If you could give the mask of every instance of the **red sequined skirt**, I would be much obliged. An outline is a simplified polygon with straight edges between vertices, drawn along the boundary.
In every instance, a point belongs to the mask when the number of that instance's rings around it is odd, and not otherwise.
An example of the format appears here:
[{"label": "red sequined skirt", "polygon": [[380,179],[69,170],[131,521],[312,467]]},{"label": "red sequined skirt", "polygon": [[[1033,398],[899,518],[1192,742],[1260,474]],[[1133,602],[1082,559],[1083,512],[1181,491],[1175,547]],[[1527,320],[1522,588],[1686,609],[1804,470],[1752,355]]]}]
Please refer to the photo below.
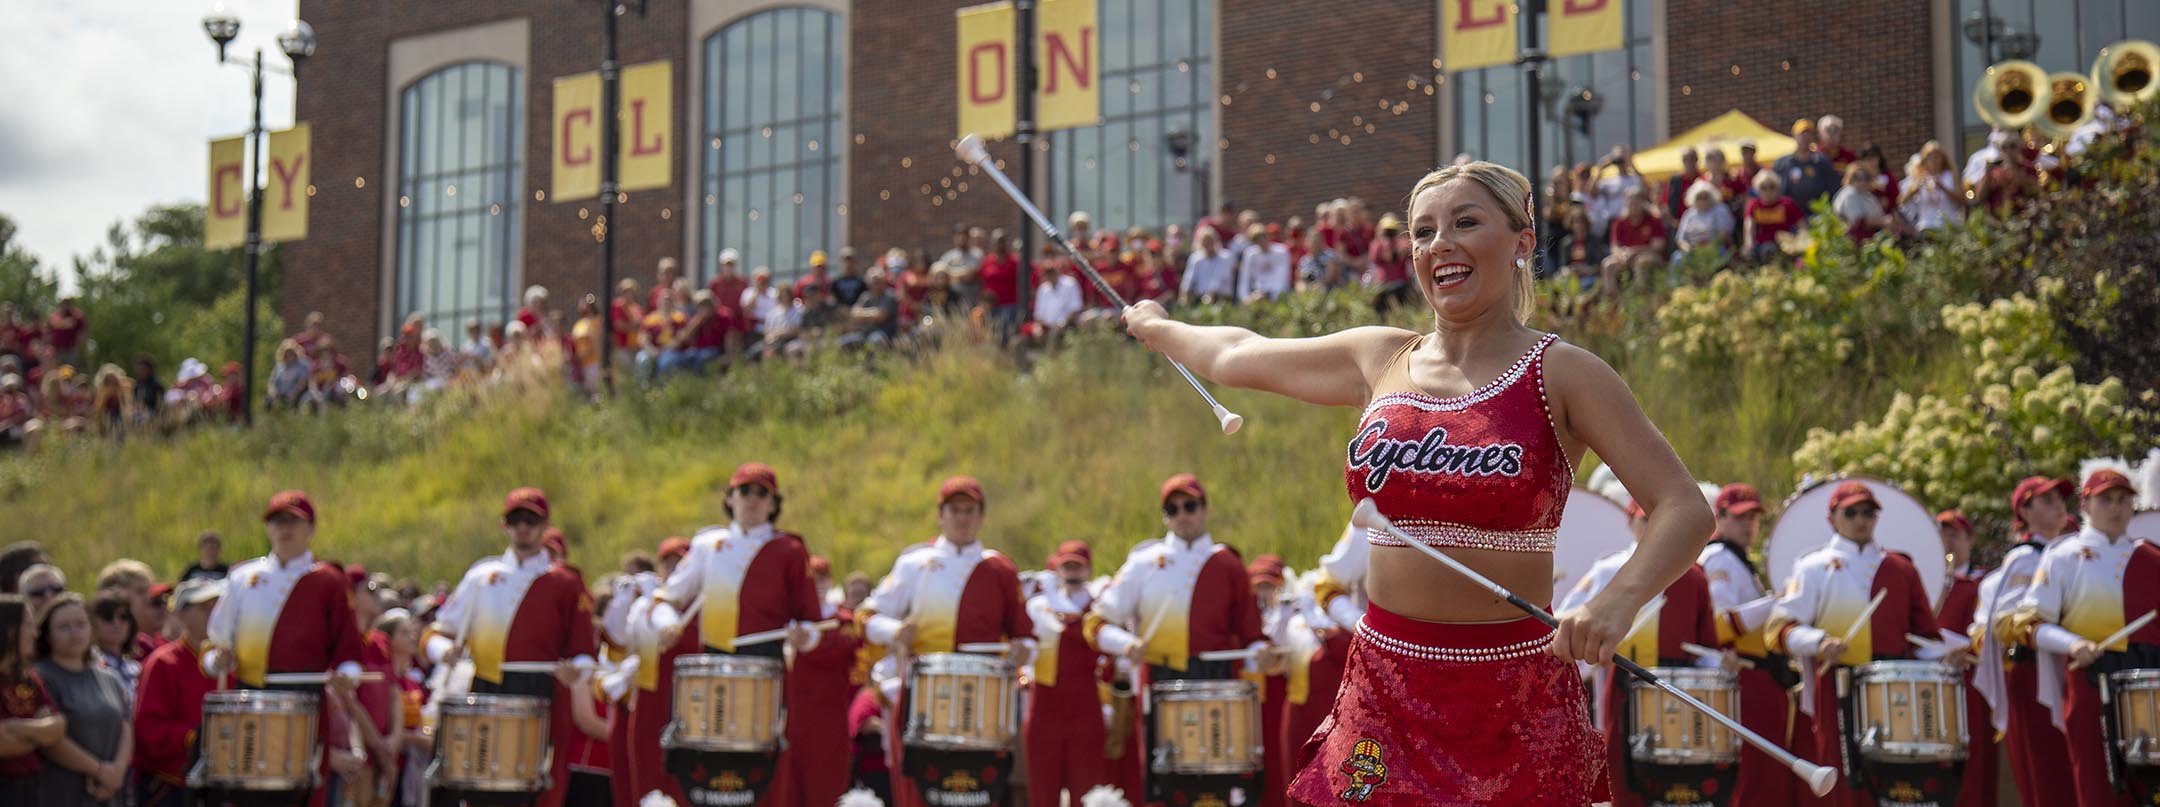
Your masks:
[{"label": "red sequined skirt", "polygon": [[1396,615],[1374,606],[1358,627],[1334,710],[1302,748],[1289,797],[1310,805],[1366,804],[1383,806],[1529,805],[1578,807],[1606,799],[1602,735],[1592,726],[1584,686],[1575,666],[1548,653],[1552,629],[1531,618],[1492,624],[1448,624],[1424,622]]}]

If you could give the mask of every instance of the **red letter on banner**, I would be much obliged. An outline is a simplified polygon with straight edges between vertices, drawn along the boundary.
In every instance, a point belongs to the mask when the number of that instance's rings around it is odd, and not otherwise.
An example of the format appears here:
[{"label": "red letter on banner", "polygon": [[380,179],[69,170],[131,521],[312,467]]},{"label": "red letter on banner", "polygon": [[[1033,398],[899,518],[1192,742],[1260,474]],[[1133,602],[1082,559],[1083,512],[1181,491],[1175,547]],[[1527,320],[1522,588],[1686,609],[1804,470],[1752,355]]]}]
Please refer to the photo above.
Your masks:
[{"label": "red letter on banner", "polygon": [[594,114],[592,108],[581,108],[567,111],[563,116],[558,143],[566,165],[584,165],[592,160],[592,148],[588,146],[578,152],[571,149],[571,134],[574,121],[582,119],[587,127],[591,125]]},{"label": "red letter on banner", "polygon": [[1094,32],[1094,26],[1083,26],[1079,32],[1080,40],[1077,57],[1068,42],[1054,31],[1046,34],[1049,67],[1045,93],[1056,93],[1058,86],[1059,66],[1060,60],[1071,74],[1078,88],[1084,90],[1089,86],[1092,75],[1092,40]]},{"label": "red letter on banner", "polygon": [[1506,18],[1505,14],[1506,2],[1494,2],[1487,4],[1492,16],[1481,19],[1474,14],[1473,4],[1478,0],[1457,0],[1459,12],[1456,27],[1457,31],[1487,27],[1503,23]]},{"label": "red letter on banner", "polygon": [[[975,46],[970,50],[968,59],[969,95],[971,104],[989,104],[997,102],[1005,97],[1009,77],[1004,42],[990,42]],[[989,72],[996,77],[995,92],[983,93],[982,62],[986,53],[995,60],[995,66]]]}]

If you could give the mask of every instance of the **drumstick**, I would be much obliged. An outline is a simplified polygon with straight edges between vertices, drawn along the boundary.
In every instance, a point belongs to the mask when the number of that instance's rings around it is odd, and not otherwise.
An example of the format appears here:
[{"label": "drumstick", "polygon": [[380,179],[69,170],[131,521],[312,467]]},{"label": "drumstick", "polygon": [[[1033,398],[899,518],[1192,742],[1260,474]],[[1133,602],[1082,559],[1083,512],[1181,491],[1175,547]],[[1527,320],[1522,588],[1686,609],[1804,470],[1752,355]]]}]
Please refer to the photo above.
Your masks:
[{"label": "drumstick", "polygon": [[[1662,690],[1732,731],[1805,781],[1813,795],[1827,795],[1839,775],[1835,768],[1814,764],[1798,757],[1730,717],[1709,706],[1690,694],[1625,657],[1615,654],[1612,658],[1613,663],[1640,679]],[[1369,497],[1358,504],[1352,516],[1352,523],[1392,536],[1468,579],[1482,588],[1551,627],[1558,628],[1558,620],[1547,611],[1531,604],[1468,566],[1402,532],[1380,513],[1376,504]]]},{"label": "drumstick", "polygon": [[956,651],[963,653],[996,654],[1004,653],[1010,650],[1011,645],[1001,642],[977,642],[957,644]]},{"label": "drumstick", "polygon": [[[2110,647],[2116,642],[2124,640],[2153,621],[2156,617],[2160,617],[2160,611],[2148,611],[2147,613],[2128,624],[2097,643],[2103,651]],[[2080,669],[2083,665],[2073,663],[2069,669]]]},{"label": "drumstick", "polygon": [[[739,647],[746,645],[764,643],[786,639],[790,628],[780,628],[771,630],[742,635],[734,639],[734,646]],[[839,626],[838,620],[827,620],[806,626],[811,630],[820,632],[834,629]]]},{"label": "drumstick", "polygon": [[1886,588],[1877,592],[1850,627],[1846,631],[1843,635],[1841,641],[1849,645],[1861,629],[1868,624],[1873,614],[1883,602],[1888,592]]},{"label": "drumstick", "polygon": [[[1716,649],[1692,643],[1683,642],[1679,645],[1684,651],[1701,658],[1723,660],[1724,652]],[[1751,669],[1756,666],[1749,660],[1742,657],[1736,661],[1741,668]]]},{"label": "drumstick", "polygon": [[1207,651],[1196,654],[1198,659],[1204,661],[1250,661],[1256,657],[1265,650],[1248,648],[1235,650]]},{"label": "drumstick", "polygon": [[[305,685],[326,684],[332,675],[324,673],[269,673],[264,676],[264,685]],[[353,679],[356,683],[374,683],[386,680],[381,672],[363,672]]]}]

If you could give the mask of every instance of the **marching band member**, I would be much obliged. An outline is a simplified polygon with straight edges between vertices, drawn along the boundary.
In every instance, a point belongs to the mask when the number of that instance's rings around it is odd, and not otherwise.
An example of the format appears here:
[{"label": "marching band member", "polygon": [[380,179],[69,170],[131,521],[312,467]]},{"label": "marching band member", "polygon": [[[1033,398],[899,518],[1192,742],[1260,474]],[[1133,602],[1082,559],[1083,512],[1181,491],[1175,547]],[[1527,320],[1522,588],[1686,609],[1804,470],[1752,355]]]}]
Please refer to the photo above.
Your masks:
[{"label": "marching band member", "polygon": [[2010,619],[2031,584],[2046,547],[2072,530],[2068,502],[2075,489],[2071,480],[2034,476],[2021,481],[2011,495],[2014,533],[2018,542],[2005,551],[1999,566],[1982,578],[1971,628],[1980,661],[1973,682],[1991,707],[1991,726],[2001,737],[2022,804],[2047,804],[2051,784],[2067,781],[2072,775],[2064,736],[2053,724],[2047,709],[2037,701],[2037,667],[2028,649],[2017,646],[2006,632]]},{"label": "marching band member", "polygon": [[[731,473],[723,507],[730,520],[727,526],[704,527],[691,538],[689,552],[654,593],[648,616],[650,628],[657,634],[657,646],[681,653],[729,654],[781,659],[790,646],[800,655],[816,648],[822,635],[811,627],[823,614],[823,604],[809,575],[809,553],[801,537],[774,527],[784,505],[774,469],[762,463],[747,462]],[[736,645],[737,636],[786,628],[786,641]],[[654,672],[661,681],[672,681],[674,659],[663,654]],[[664,686],[658,711],[667,712],[672,704],[672,686]],[[681,784],[665,774],[663,788],[673,795]],[[770,785],[770,778],[743,776],[745,783]],[[667,722],[660,714],[640,715],[641,727],[650,719]],[[763,760],[764,764],[785,770],[786,761]],[[690,629],[690,611],[696,611],[694,634]],[[663,758],[663,767],[675,764]]]},{"label": "marching band member", "polygon": [[623,731],[629,739],[624,745],[628,768],[617,766],[615,775],[629,783],[636,798],[657,789],[673,798],[681,798],[680,786],[666,771],[664,754],[657,753],[665,727],[672,720],[673,666],[677,656],[698,653],[697,613],[683,615],[685,626],[671,642],[663,645],[658,631],[651,622],[659,588],[690,553],[690,540],[680,536],[671,536],[658,545],[656,579],[632,604],[624,617],[635,664],[630,679],[634,685]]},{"label": "marching band member", "polygon": [[[1820,764],[1837,764],[1845,758],[1846,737],[1837,729],[1840,704],[1835,673],[1879,659],[1942,658],[1963,669],[1972,660],[1962,647],[1947,643],[1914,647],[1906,635],[1933,636],[1938,633],[1933,611],[1918,573],[1905,555],[1885,551],[1873,534],[1882,507],[1864,482],[1847,481],[1832,492],[1828,516],[1837,536],[1829,545],[1807,553],[1796,564],[1785,594],[1778,600],[1766,629],[1771,648],[1804,659],[1802,708],[1817,720],[1812,758]],[[1851,778],[1851,767],[1823,803],[1858,807],[1875,804],[1875,798]],[[1856,624],[1877,592],[1884,598],[1864,624]]]},{"label": "marching band member", "polygon": [[[1147,668],[1134,687],[1140,691],[1152,681],[1229,679],[1237,676],[1236,662],[1199,660],[1202,652],[1246,649],[1258,652],[1268,646],[1247,569],[1233,548],[1214,542],[1207,528],[1209,502],[1204,488],[1194,475],[1180,473],[1162,483],[1159,498],[1168,532],[1161,540],[1136,547],[1088,615],[1084,629],[1096,648],[1107,655],[1121,656]],[[1258,776],[1148,776],[1147,801],[1184,804],[1210,796],[1229,803],[1231,788],[1256,793],[1262,784]],[[1152,715],[1136,715],[1135,725],[1148,739],[1148,757],[1153,758]]]},{"label": "marching band member", "polygon": [[1364,582],[1370,549],[1364,528],[1348,525],[1331,550],[1319,559],[1318,567],[1306,575],[1311,583],[1301,588],[1298,613],[1291,617],[1288,642],[1277,641],[1289,650],[1287,685],[1283,708],[1281,761],[1288,776],[1299,750],[1332,711],[1350,653],[1351,635],[1365,612]]},{"label": "marching band member", "polygon": [[[1787,659],[1768,650],[1762,631],[1777,597],[1766,589],[1761,575],[1749,556],[1759,534],[1762,506],[1760,494],[1751,484],[1731,483],[1721,488],[1714,502],[1715,534],[1700,554],[1698,567],[1704,571],[1714,610],[1718,641],[1713,646],[1732,646],[1744,663],[1739,673],[1740,718],[1744,726],[1765,737],[1789,745],[1796,733],[1791,723],[1798,721],[1789,689],[1792,684]],[[1788,807],[1796,803],[1798,789],[1795,780],[1776,760],[1751,745],[1743,745],[1732,804]]]},{"label": "marching band member", "polygon": [[[2102,712],[2110,706],[2100,699],[2098,678],[2122,669],[2160,667],[2160,624],[2149,624],[2106,647],[2098,644],[2141,616],[2160,607],[2160,548],[2126,536],[2137,493],[2125,474],[2105,468],[2088,476],[2081,489],[2082,509],[2087,521],[2082,530],[2047,547],[2016,612],[2008,620],[2011,637],[2038,651],[2037,699],[2049,709],[2052,725],[2063,732],[2073,776],[2075,804],[2081,807],[2127,807],[2132,799],[2111,786],[2108,739],[2102,727]],[[2067,676],[2061,663],[2066,656],[2071,663]]]},{"label": "marching band member", "polygon": [[[1263,744],[1263,782],[1260,807],[1283,807],[1282,793],[1287,783],[1284,779],[1285,764],[1276,763],[1288,753],[1282,746],[1282,719],[1284,715],[1288,682],[1286,665],[1280,663],[1280,655],[1271,653],[1257,658],[1254,664],[1247,665],[1249,678],[1255,670],[1261,678],[1261,728]],[[1271,645],[1282,647],[1294,620],[1309,633],[1297,616],[1300,610],[1294,591],[1285,583],[1286,565],[1278,554],[1261,554],[1246,568],[1255,603],[1259,608],[1263,634]]]},{"label": "marching band member", "polygon": [[[1718,666],[1718,659],[1699,659],[1682,648],[1683,643],[1716,648],[1720,641],[1708,580],[1700,566],[1691,566],[1635,618],[1643,626],[1624,637],[1618,652],[1646,668]],[[1630,697],[1621,673],[1610,665],[1596,667],[1595,680],[1605,707],[1600,713],[1615,787],[1611,794],[1613,807],[1635,807],[1658,794],[1652,783],[1634,781],[1635,769],[1630,765],[1626,745],[1631,727],[1623,717]],[[1573,589],[1559,602],[1561,612],[1587,603],[1603,589],[1634,554],[1633,544],[1597,560]],[[1639,542],[1648,529],[1648,516],[1634,500],[1628,502],[1630,537]]]},{"label": "marching band member", "polygon": [[[228,574],[226,591],[211,611],[201,663],[204,673],[216,679],[230,673],[240,689],[283,689],[321,693],[321,685],[267,686],[265,676],[275,673],[331,673],[329,686],[350,692],[361,671],[362,639],[356,623],[346,576],[334,566],[317,561],[309,548],[316,526],[316,511],[305,491],[287,490],[274,495],[262,515],[271,547],[270,554],[233,566]],[[323,805],[327,789],[315,788],[307,799],[316,807]],[[334,707],[329,698],[323,699],[318,726]],[[328,781],[327,754],[321,770]]]},{"label": "marching band member", "polygon": [[1038,650],[1033,665],[1024,728],[1030,807],[1059,807],[1061,791],[1068,791],[1075,802],[1095,787],[1109,782],[1104,756],[1106,729],[1102,714],[1105,659],[1087,642],[1081,625],[1094,599],[1091,589],[1092,553],[1085,541],[1065,541],[1045,564],[1056,577],[1056,584],[1028,600],[1025,607],[1034,627]]},{"label": "marching band member", "polygon": [[474,562],[438,612],[423,639],[424,653],[433,665],[455,665],[463,656],[473,662],[473,693],[518,695],[547,699],[550,704],[550,745],[554,750],[548,788],[532,796],[535,807],[561,807],[567,793],[573,734],[579,731],[574,721],[572,699],[590,697],[588,692],[567,690],[551,671],[505,671],[505,663],[557,663],[567,660],[573,667],[590,670],[595,663],[592,598],[576,568],[551,562],[542,542],[549,524],[550,508],[545,493],[534,487],[521,487],[506,494],[501,519],[510,544],[503,554]]},{"label": "marching band member", "polygon": [[[600,636],[610,668],[602,677],[601,692],[611,702],[613,718],[610,722],[608,742],[611,794],[614,805],[634,805],[642,795],[658,785],[641,788],[636,773],[641,755],[634,752],[632,711],[649,693],[637,684],[645,659],[640,657],[633,622],[644,623],[651,607],[650,595],[659,588],[663,578],[651,570],[618,575],[614,580],[612,594],[602,612]],[[673,556],[678,558],[687,553],[687,540],[672,537],[683,542],[682,552]],[[665,705],[656,703],[646,707],[653,710],[665,710]]]},{"label": "marching band member", "polygon": [[[1945,632],[1968,633],[1977,603],[1980,583],[1986,571],[1973,566],[1971,560],[1973,523],[1957,509],[1938,513],[1936,521],[1946,554],[1948,579],[1937,613],[1938,627]],[[1998,767],[1999,739],[1992,725],[1987,703],[1973,683],[1977,669],[1965,671],[1966,724],[1969,738],[1969,748],[1957,804],[1961,807],[1994,807],[1998,802]]]},{"label": "marching band member", "polygon": [[836,803],[850,787],[845,772],[851,752],[847,713],[858,681],[853,680],[862,637],[850,610],[831,601],[825,594],[833,586],[829,559],[813,554],[808,561],[809,584],[821,608],[819,620],[836,619],[841,627],[824,633],[812,648],[796,651],[788,670],[786,684],[788,758],[783,778],[776,788],[782,807],[821,807]]},{"label": "marching band member", "polygon": [[[893,568],[856,615],[869,642],[908,656],[953,652],[962,644],[1009,642],[1014,660],[1026,660],[1034,645],[1033,630],[1021,599],[1018,570],[1004,554],[985,548],[980,539],[986,504],[980,483],[971,477],[954,476],[941,483],[937,501],[940,535],[930,543],[905,550],[895,561]],[[895,678],[893,708],[885,723],[885,736],[899,763],[898,770],[909,783],[894,787],[894,807],[923,807],[920,775],[942,758],[958,758],[961,753],[901,748],[907,719],[904,663],[883,664]]]}]

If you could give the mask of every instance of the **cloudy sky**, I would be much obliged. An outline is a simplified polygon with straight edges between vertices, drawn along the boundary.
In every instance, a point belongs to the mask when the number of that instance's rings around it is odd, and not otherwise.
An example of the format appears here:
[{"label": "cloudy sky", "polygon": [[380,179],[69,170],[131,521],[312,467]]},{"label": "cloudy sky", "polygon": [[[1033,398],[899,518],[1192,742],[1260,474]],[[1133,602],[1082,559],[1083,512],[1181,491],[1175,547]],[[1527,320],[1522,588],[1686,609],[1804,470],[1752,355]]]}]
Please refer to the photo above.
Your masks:
[{"label": "cloudy sky", "polygon": [[[213,2],[190,0],[91,0],[87,2],[5,1],[9,43],[0,49],[0,79],[9,101],[0,105],[0,211],[19,223],[21,241],[50,268],[60,268],[99,245],[110,223],[132,218],[151,204],[204,200],[208,139],[245,133],[250,115],[249,75],[243,68],[217,65],[215,48],[199,24]],[[230,52],[241,56],[263,47],[272,65],[287,65],[274,39],[293,20],[298,0],[223,0],[244,24]],[[275,131],[293,121],[293,84],[289,78],[269,74],[266,79],[265,125]]]}]

